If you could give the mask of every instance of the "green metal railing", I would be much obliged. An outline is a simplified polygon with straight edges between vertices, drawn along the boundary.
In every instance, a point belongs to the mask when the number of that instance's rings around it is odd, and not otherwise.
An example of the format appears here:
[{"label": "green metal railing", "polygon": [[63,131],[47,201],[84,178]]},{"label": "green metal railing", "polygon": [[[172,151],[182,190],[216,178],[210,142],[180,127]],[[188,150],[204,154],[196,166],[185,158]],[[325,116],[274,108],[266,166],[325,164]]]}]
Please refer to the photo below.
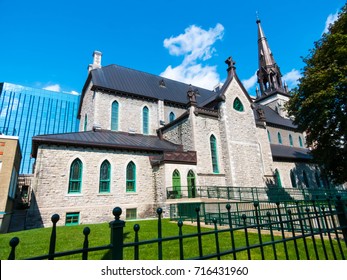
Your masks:
[{"label": "green metal railing", "polygon": [[167,199],[194,198],[198,197],[202,198],[223,199],[237,201],[273,201],[271,202],[282,201],[307,200],[324,200],[333,198],[339,195],[343,198],[347,198],[347,189],[327,189],[319,188],[321,189],[287,188],[281,188],[275,185],[265,187],[237,187],[215,186],[199,186],[195,187],[193,193],[190,187],[182,187],[178,190],[171,187],[167,188]]}]

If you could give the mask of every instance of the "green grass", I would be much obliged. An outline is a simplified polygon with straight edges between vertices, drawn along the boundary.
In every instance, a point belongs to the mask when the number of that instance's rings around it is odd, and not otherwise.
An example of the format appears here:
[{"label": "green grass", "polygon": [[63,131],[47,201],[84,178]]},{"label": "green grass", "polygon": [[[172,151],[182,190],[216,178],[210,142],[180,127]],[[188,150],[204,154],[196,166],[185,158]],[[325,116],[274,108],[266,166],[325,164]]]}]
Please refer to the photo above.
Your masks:
[{"label": "green grass", "polygon": [[[36,256],[44,255],[48,253],[51,228],[42,228],[0,235],[0,259],[7,259],[10,251],[9,241],[15,236],[19,238],[20,242],[16,249],[16,259],[23,259]],[[57,227],[57,235],[56,252],[60,252],[82,248],[84,239],[83,230],[86,225],[68,227],[64,226]],[[110,231],[108,223],[103,224],[99,224],[87,225],[91,230],[89,237],[89,247],[95,247],[110,244]],[[144,220],[135,223],[140,223],[139,241],[157,239],[157,221],[153,220]],[[198,243],[197,237],[184,238],[184,258],[191,258],[199,256]],[[178,240],[163,242],[163,259],[179,259],[179,251]],[[158,258],[158,246],[156,242],[155,244],[140,245],[140,259],[154,260]],[[203,253],[204,255],[216,253],[215,234],[202,235]],[[167,219],[162,219],[162,237],[178,236],[178,226]],[[219,233],[220,252],[231,249],[231,240],[229,232]],[[133,227],[135,222],[131,221],[127,221],[124,230],[124,243],[134,242],[134,234]],[[93,260],[110,259],[111,254],[109,250],[89,252],[89,259]],[[245,234],[244,231],[236,231],[234,234],[237,248],[246,246]],[[293,240],[286,242],[288,250],[289,259],[297,259]],[[197,228],[186,221],[183,227],[183,234],[197,233]],[[275,245],[278,259],[286,259],[284,251],[284,246],[282,242]],[[319,259],[325,259],[322,242],[316,235],[316,241]],[[297,241],[300,259],[306,259],[303,238]],[[312,240],[311,236],[306,238],[309,250],[310,259],[316,259]],[[274,255],[272,245],[264,247],[265,259],[274,259]],[[124,259],[133,259],[134,249],[132,248],[124,248]],[[328,239],[324,239],[324,244],[327,249],[328,259],[333,259],[332,249]],[[253,233],[249,233],[249,244],[259,244],[259,238],[257,234]],[[260,248],[255,248],[251,250],[251,259],[261,259]],[[333,239],[333,245],[338,259],[343,259],[339,250],[337,241]],[[237,259],[244,260],[248,259],[247,251],[242,251],[237,253]],[[58,259],[81,259],[81,254],[57,258]],[[262,234],[262,243],[271,241],[270,235]],[[347,250],[345,242],[341,239],[341,243],[345,257],[347,257]],[[233,259],[232,255],[222,256],[222,259]],[[202,228],[202,232],[207,232],[213,230],[210,228]],[[281,236],[276,236],[276,240],[281,240]]]}]

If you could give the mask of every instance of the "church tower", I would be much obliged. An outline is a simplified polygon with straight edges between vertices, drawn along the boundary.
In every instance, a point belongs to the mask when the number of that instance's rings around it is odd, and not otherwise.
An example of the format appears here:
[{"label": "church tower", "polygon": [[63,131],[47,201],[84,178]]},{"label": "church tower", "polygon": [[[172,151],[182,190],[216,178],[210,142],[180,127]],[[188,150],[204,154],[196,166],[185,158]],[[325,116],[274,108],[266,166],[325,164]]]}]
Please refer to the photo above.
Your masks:
[{"label": "church tower", "polygon": [[256,22],[258,29],[258,64],[257,77],[260,90],[257,87],[257,96],[255,102],[256,103],[264,105],[267,105],[284,117],[285,115],[284,107],[284,103],[289,99],[288,89],[285,83],[282,82],[282,75],[278,66],[270,49],[267,39],[264,34],[261,24],[261,22],[258,18]]}]

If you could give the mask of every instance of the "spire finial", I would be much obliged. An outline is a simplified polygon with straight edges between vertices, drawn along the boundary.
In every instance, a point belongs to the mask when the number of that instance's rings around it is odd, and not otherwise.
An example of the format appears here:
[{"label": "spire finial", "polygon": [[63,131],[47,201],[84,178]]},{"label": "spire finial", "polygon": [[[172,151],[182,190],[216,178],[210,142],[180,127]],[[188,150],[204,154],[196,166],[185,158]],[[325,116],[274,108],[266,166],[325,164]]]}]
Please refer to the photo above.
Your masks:
[{"label": "spire finial", "polygon": [[261,22],[259,17],[259,13],[260,12],[256,11],[256,22],[257,24]]}]

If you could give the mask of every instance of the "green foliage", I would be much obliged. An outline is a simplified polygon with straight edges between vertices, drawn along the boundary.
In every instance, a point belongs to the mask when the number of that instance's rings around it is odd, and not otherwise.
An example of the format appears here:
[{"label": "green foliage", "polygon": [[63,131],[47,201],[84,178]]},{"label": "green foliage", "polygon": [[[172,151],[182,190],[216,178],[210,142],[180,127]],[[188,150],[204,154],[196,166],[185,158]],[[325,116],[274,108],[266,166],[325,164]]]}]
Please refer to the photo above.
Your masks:
[{"label": "green foliage", "polygon": [[343,183],[347,181],[347,149],[346,145],[347,133],[347,24],[347,3],[340,12],[337,20],[334,24],[330,26],[328,33],[324,33],[321,39],[314,44],[314,49],[312,49],[307,57],[303,59],[306,65],[303,70],[303,75],[297,88],[292,91],[292,97],[287,106],[289,114],[294,117],[294,123],[298,125],[299,129],[303,130],[307,132],[306,142],[312,149],[312,153],[315,160],[324,167],[327,175],[336,183]]}]

